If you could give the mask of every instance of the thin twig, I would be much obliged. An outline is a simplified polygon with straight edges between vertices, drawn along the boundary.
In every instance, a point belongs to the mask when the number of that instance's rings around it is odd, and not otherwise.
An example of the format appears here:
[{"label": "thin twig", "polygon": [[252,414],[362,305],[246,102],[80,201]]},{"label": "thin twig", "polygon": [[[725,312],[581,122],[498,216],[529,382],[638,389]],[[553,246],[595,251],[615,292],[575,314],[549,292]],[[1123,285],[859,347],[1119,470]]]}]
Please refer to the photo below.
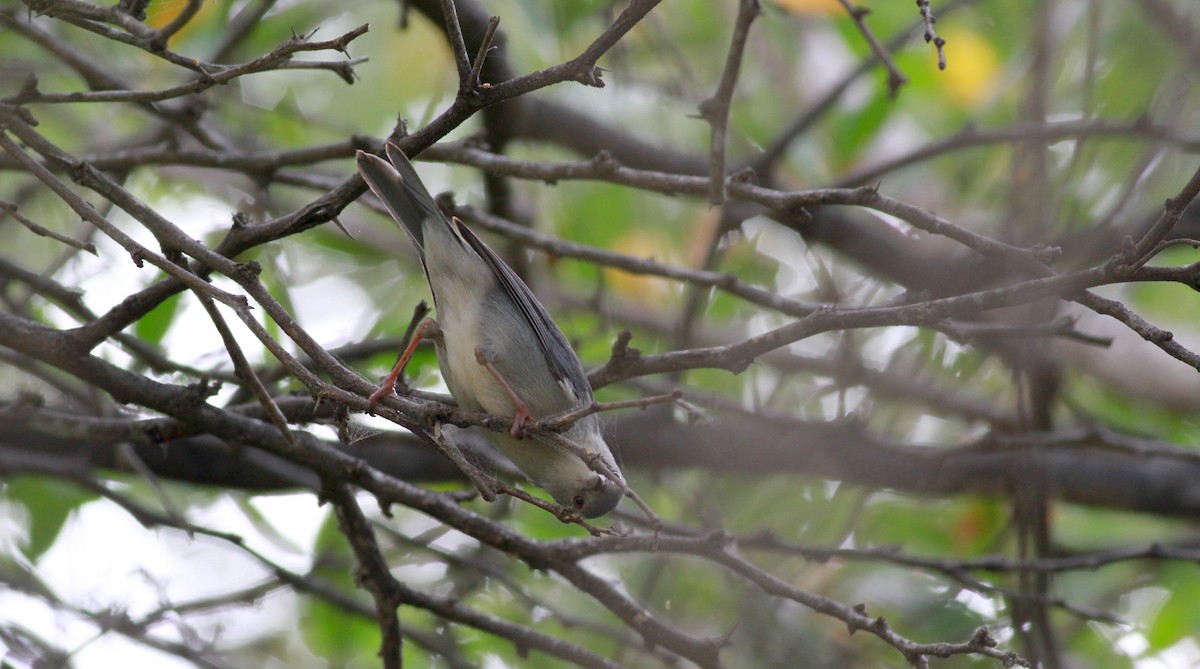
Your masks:
[{"label": "thin twig", "polygon": [[164,89],[139,91],[126,88],[64,93],[26,92],[20,100],[24,103],[59,104],[72,103],[131,102],[145,103],[158,102],[195,94],[216,86],[223,85],[245,75],[284,69],[340,69],[363,62],[361,58],[345,62],[327,63],[314,61],[296,62],[290,60],[293,54],[310,51],[327,50],[344,50],[348,43],[367,32],[369,25],[363,24],[334,39],[318,42],[310,42],[307,35],[293,37],[267,54],[248,62],[230,66],[214,66],[211,72],[205,72],[193,81]]},{"label": "thin twig", "polygon": [[[784,215],[804,206],[817,205],[862,206],[895,216],[921,230],[948,237],[985,255],[995,255],[1045,262],[1057,256],[1057,249],[1041,246],[1023,248],[990,238],[953,223],[924,209],[881,193],[873,187],[818,189],[804,191],[784,192],[734,180],[727,185],[731,196],[760,204]],[[687,176],[627,168],[617,163],[607,154],[585,161],[559,162],[525,161],[501,156],[470,147],[454,146],[444,150],[436,149],[426,152],[432,156],[481,168],[497,174],[554,182],[569,179],[592,179],[633,186],[643,189],[668,194],[684,193],[699,194],[707,193],[710,182],[707,177]],[[485,220],[480,214],[475,220]]]},{"label": "thin twig", "polygon": [[[207,283],[194,274],[158,254],[139,244],[106,219],[43,166],[29,156],[17,143],[12,141],[4,132],[0,130],[0,147],[13,156],[29,171],[49,187],[80,216],[97,227],[129,252],[135,264],[140,265],[145,260],[199,293],[209,294],[226,304],[235,308],[243,298],[225,292]],[[17,124],[4,108],[0,105],[0,123],[7,123],[10,129],[16,129]]]},{"label": "thin twig", "polygon": [[23,215],[15,203],[0,200],[0,210],[13,218],[37,235],[50,238],[72,247],[98,256],[95,244],[90,242],[80,241],[50,230]]},{"label": "thin twig", "polygon": [[925,27],[924,32],[924,38],[927,43],[932,42],[936,49],[938,57],[938,66],[939,70],[945,70],[947,64],[946,57],[944,52],[945,40],[936,34],[934,27],[937,19],[934,15],[930,6],[929,0],[916,0],[917,5]]},{"label": "thin twig", "polygon": [[887,49],[882,45],[865,23],[865,18],[870,10],[866,8],[856,6],[848,0],[839,0],[872,50],[886,69],[888,73],[888,94],[890,99],[895,99],[900,87],[909,80],[899,70]]},{"label": "thin twig", "polygon": [[537,427],[549,431],[561,431],[566,429],[582,418],[596,413],[631,408],[645,409],[653,405],[679,402],[683,397],[683,391],[676,388],[673,392],[631,400],[608,402],[593,402],[589,404],[567,412],[553,416],[538,422]]},{"label": "thin twig", "polygon": [[714,207],[725,202],[725,192],[726,136],[732,102],[751,25],[761,11],[759,0],[741,0],[724,68],[716,90],[713,95],[698,105],[699,116],[709,124],[711,129],[709,163],[709,204]]},{"label": "thin twig", "polygon": [[156,30],[150,39],[155,48],[161,49],[166,47],[171,37],[181,30],[193,18],[203,5],[203,0],[187,0],[187,4],[183,8],[168,24]]},{"label": "thin twig", "polygon": [[481,71],[484,63],[488,55],[492,48],[492,42],[500,21],[500,17],[496,16],[491,16],[473,64],[468,82],[468,89],[473,91],[484,83],[481,80]]},{"label": "thin twig", "polygon": [[287,441],[294,443],[295,439],[288,425],[287,419],[276,404],[270,392],[261,381],[246,357],[224,318],[210,297],[203,294],[196,294],[208,314],[219,334],[233,364],[238,377],[249,387],[264,409],[269,418]]},{"label": "thin twig", "polygon": [[1200,193],[1200,168],[1198,168],[1177,196],[1167,200],[1162,213],[1154,224],[1133,247],[1128,255],[1131,262],[1138,266],[1145,264],[1152,256],[1158,245],[1175,226],[1179,221],[1183,212]]},{"label": "thin twig", "polygon": [[1020,122],[999,128],[982,129],[974,125],[966,125],[959,131],[891,159],[850,172],[838,178],[833,185],[843,187],[875,183],[887,175],[901,168],[926,162],[933,158],[960,150],[993,144],[1035,140],[1053,142],[1066,139],[1109,138],[1116,140],[1141,138],[1188,152],[1200,151],[1200,137],[1181,132],[1179,128],[1166,125],[1149,117],[1141,117],[1132,121],[1091,118],[1077,120]]},{"label": "thin twig", "polygon": [[459,21],[458,15],[454,0],[441,0],[441,4],[447,36],[451,47],[457,69],[460,88],[461,93],[466,93],[472,90],[470,86],[472,67]]}]

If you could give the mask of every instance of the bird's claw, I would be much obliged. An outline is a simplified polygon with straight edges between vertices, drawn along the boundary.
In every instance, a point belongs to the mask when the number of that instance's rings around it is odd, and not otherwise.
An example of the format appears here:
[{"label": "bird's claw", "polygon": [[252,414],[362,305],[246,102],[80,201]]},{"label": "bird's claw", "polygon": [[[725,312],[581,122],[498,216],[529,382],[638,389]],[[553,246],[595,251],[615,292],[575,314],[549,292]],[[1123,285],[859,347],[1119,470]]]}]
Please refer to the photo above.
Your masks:
[{"label": "bird's claw", "polygon": [[376,389],[368,398],[368,402],[367,413],[371,415],[375,415],[375,409],[380,401],[394,392],[394,390],[385,384]]},{"label": "bird's claw", "polygon": [[533,420],[532,414],[523,406],[518,406],[517,410],[514,416],[512,425],[510,429],[510,435],[514,438],[520,439],[523,435],[527,422]]}]

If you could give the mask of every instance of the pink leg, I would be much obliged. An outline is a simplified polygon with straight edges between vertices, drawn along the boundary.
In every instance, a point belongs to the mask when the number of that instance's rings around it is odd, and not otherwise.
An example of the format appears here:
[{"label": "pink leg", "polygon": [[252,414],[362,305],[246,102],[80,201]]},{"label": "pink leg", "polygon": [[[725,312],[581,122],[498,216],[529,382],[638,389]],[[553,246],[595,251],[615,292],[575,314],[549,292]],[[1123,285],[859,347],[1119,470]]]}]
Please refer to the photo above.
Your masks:
[{"label": "pink leg", "polygon": [[419,343],[424,339],[425,330],[432,324],[436,325],[432,319],[426,319],[416,329],[410,342],[394,367],[379,387],[368,399],[368,413],[373,413],[373,409],[380,400],[394,392],[396,383]]},{"label": "pink leg", "polygon": [[486,367],[491,374],[503,387],[516,407],[516,411],[510,431],[510,435],[516,438],[520,437],[526,422],[534,418],[528,407],[490,361],[484,355],[477,345],[475,352],[477,362]]}]

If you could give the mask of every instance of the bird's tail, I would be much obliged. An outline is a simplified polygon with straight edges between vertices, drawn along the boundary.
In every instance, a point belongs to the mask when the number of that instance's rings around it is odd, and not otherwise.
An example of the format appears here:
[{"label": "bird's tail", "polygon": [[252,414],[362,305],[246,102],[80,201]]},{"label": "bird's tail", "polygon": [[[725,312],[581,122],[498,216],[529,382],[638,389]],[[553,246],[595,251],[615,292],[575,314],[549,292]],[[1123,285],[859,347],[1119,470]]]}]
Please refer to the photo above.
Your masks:
[{"label": "bird's tail", "polygon": [[444,220],[444,216],[405,155],[396,145],[389,142],[384,149],[391,163],[372,154],[359,150],[356,155],[358,170],[372,192],[382,201],[396,221],[405,229],[417,248],[424,263],[423,221],[431,218]]}]

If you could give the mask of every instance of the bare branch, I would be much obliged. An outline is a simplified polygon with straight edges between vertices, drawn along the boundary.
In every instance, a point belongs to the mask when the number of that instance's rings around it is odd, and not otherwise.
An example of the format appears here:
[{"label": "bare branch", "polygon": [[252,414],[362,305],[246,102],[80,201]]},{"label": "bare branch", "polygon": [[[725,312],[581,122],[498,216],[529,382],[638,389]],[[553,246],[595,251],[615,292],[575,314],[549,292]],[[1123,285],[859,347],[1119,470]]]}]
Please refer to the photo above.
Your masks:
[{"label": "bare branch", "polygon": [[945,40],[938,36],[934,28],[937,19],[935,17],[930,6],[929,0],[917,0],[918,8],[925,26],[924,38],[927,43],[933,43],[936,49],[938,57],[938,66],[939,70],[945,70],[947,64],[944,50]]},{"label": "bare branch", "polygon": [[888,93],[890,98],[894,99],[902,85],[909,81],[899,70],[887,50],[879,41],[865,23],[865,17],[870,11],[863,7],[857,6],[848,0],[838,0],[853,20],[855,25],[879,60],[886,67],[888,74]]},{"label": "bare branch", "polygon": [[711,126],[710,149],[710,175],[709,204],[715,206],[725,202],[725,183],[726,135],[732,101],[751,24],[762,11],[758,0],[741,0],[725,65],[716,90],[711,97],[701,102],[698,107],[699,115]]}]

